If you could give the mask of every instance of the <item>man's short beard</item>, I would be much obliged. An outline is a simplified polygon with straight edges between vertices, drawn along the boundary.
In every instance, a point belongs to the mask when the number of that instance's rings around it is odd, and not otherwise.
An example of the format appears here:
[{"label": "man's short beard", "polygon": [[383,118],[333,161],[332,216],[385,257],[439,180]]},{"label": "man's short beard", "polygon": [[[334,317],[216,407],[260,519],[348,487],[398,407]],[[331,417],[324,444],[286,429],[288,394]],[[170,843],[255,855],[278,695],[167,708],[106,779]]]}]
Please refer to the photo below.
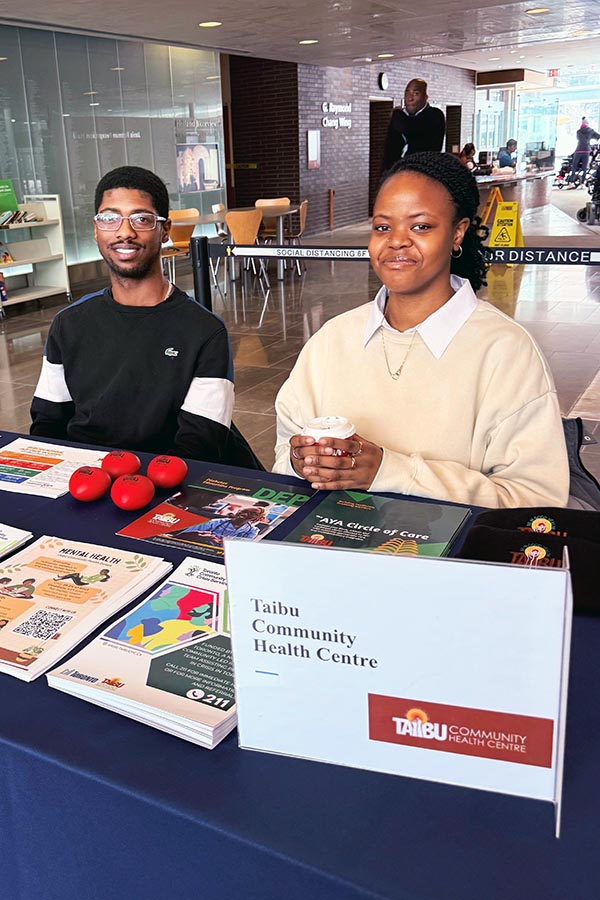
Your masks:
[{"label": "man's short beard", "polygon": [[122,269],[110,259],[104,258],[106,263],[113,274],[122,279],[143,280],[150,274],[154,264],[154,260],[149,259],[142,262],[133,268]]}]

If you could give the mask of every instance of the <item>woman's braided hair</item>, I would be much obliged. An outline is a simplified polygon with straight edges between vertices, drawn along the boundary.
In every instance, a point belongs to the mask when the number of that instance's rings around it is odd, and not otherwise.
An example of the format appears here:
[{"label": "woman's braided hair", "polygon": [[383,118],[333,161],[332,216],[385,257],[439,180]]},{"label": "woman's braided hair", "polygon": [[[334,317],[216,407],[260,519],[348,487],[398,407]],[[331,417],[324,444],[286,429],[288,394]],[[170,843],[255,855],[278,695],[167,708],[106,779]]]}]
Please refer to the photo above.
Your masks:
[{"label": "woman's braided hair", "polygon": [[467,167],[462,164],[458,158],[448,153],[434,152],[419,152],[403,158],[384,174],[381,186],[391,177],[402,172],[414,172],[425,176],[442,185],[448,191],[456,210],[455,222],[468,217],[470,223],[462,241],[462,253],[460,257],[451,259],[451,273],[468,279],[476,292],[486,282],[485,278],[488,265],[483,240],[487,237],[488,229],[481,224],[481,219],[477,214],[480,198],[476,181]]}]

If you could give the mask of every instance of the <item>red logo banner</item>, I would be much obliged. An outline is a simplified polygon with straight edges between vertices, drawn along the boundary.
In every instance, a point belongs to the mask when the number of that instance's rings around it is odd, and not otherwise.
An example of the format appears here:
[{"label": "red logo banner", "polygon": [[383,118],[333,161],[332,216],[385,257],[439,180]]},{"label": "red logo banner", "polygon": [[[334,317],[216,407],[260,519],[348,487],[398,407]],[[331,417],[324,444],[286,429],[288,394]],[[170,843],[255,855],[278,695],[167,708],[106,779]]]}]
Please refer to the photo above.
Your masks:
[{"label": "red logo banner", "polygon": [[494,759],[527,765],[552,768],[553,721],[549,719],[440,704],[411,699],[369,694],[369,736],[371,740],[460,754]]}]

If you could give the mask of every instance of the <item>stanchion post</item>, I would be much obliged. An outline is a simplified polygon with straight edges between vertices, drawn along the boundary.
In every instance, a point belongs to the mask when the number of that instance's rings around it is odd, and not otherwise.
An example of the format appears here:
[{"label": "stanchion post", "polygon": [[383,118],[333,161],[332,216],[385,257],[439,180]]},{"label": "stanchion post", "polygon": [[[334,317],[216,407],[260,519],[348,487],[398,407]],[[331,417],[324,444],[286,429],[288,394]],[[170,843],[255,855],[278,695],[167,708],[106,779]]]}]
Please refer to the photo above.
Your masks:
[{"label": "stanchion post", "polygon": [[334,228],[334,201],[335,189],[328,189],[328,209],[329,225],[329,229],[331,232]]},{"label": "stanchion post", "polygon": [[196,300],[210,311],[212,311],[212,299],[210,277],[210,266],[208,250],[208,238],[205,236],[191,238],[190,245],[194,290],[194,295]]}]

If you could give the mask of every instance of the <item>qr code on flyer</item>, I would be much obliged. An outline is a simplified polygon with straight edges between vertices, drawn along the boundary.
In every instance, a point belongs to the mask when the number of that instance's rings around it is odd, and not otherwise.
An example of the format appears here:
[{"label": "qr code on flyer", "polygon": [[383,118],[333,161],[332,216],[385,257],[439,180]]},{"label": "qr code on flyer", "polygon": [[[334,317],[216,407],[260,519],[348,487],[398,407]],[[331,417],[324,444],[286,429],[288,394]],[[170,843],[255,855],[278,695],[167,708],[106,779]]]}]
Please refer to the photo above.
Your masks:
[{"label": "qr code on flyer", "polygon": [[74,617],[71,615],[51,612],[46,610],[37,610],[33,615],[13,629],[13,633],[20,634],[42,641],[51,639]]}]

